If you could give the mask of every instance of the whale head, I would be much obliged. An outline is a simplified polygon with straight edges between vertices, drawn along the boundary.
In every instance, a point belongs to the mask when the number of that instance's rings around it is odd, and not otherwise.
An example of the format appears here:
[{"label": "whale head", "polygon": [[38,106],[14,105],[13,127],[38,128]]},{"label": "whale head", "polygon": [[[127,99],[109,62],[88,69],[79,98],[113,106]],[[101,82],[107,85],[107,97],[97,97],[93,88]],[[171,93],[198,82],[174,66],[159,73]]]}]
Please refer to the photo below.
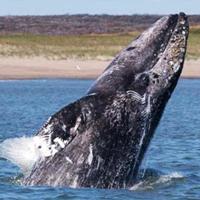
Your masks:
[{"label": "whale head", "polygon": [[137,176],[139,167],[152,137],[163,113],[165,106],[175,87],[182,70],[186,49],[189,30],[187,18],[182,12],[178,15],[171,15],[163,17],[143,33],[126,48],[121,51],[93,84],[85,96],[63,108],[52,116],[42,128],[37,133],[38,136],[45,136],[51,144],[56,149],[55,153],[41,161],[38,161],[34,166],[29,176],[25,177],[23,181],[25,185],[45,185],[58,186],[81,187],[116,188],[126,188],[133,184]]}]

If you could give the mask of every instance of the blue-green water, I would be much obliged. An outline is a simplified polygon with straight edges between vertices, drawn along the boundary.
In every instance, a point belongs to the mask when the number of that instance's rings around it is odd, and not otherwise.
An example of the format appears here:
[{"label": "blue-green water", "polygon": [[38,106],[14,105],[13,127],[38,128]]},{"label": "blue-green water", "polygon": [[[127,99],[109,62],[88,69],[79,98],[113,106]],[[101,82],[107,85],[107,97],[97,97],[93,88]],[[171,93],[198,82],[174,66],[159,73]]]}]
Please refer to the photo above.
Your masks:
[{"label": "blue-green water", "polygon": [[[181,79],[174,93],[167,106],[161,122],[152,141],[143,163],[143,168],[146,169],[146,175],[130,190],[109,190],[87,189],[54,188],[50,187],[26,187],[21,185],[16,181],[20,174],[19,169],[11,163],[2,159],[0,161],[0,199],[76,199],[74,200],[83,199],[102,199],[124,200],[133,199],[156,199],[163,200],[168,199],[172,200],[183,199],[200,199],[200,91],[200,80],[193,80]],[[25,80],[23,81],[0,81],[0,141],[10,138],[26,135],[32,135],[45,121],[50,115],[68,103],[80,97],[85,93],[92,82],[91,80]]]}]

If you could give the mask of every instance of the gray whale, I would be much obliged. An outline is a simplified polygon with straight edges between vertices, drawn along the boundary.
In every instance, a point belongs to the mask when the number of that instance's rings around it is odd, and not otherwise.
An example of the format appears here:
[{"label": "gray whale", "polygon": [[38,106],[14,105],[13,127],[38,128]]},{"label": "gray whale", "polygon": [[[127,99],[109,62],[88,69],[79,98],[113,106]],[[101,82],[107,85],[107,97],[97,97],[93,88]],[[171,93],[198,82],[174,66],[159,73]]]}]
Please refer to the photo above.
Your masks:
[{"label": "gray whale", "polygon": [[75,187],[116,188],[127,188],[135,182],[138,173],[139,167],[164,110],[165,106],[175,87],[182,70],[184,61],[189,31],[189,27],[186,15],[183,13],[166,16],[160,19],[128,46],[119,53],[90,88],[85,96],[63,108],[52,116],[38,132],[36,135],[46,137],[49,142],[54,146],[56,138],[60,146],[54,155],[38,161],[34,166],[30,174],[23,179],[24,185],[41,185]]}]

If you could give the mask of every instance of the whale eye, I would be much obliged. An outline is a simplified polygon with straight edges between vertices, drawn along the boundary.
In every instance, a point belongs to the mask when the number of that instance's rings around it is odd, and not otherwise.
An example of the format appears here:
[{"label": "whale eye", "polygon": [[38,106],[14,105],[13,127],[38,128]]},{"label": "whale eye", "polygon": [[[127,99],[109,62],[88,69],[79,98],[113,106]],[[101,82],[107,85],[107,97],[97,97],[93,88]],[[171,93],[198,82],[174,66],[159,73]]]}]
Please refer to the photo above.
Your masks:
[{"label": "whale eye", "polygon": [[132,83],[129,88],[132,90],[133,90],[141,95],[143,95],[144,94],[146,90],[149,85],[150,81],[149,74],[147,73],[142,73],[138,75],[136,75],[135,79]]},{"label": "whale eye", "polygon": [[49,150],[51,150],[51,147],[49,147]]},{"label": "whale eye", "polygon": [[139,79],[144,86],[148,86],[149,84],[149,75],[145,73],[144,73],[140,75]]},{"label": "whale eye", "polygon": [[43,147],[40,145],[39,144],[38,149],[41,149]]}]

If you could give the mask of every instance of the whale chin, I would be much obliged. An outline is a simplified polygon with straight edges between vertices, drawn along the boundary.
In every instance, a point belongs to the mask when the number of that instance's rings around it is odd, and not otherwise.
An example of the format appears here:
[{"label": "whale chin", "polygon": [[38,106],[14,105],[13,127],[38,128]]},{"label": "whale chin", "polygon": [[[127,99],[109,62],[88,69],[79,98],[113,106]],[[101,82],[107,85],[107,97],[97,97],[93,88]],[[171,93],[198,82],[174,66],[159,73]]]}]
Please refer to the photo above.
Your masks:
[{"label": "whale chin", "polygon": [[173,91],[176,85],[182,70],[184,61],[189,31],[189,27],[186,15],[183,13],[166,16],[160,19],[128,46],[119,53],[90,88],[85,96],[63,108],[52,116],[37,133],[36,135],[45,138],[48,142],[49,148],[53,149],[50,155],[36,161],[29,175],[23,178],[24,185],[42,185],[76,187],[115,188],[126,188],[131,186],[135,181],[138,173],[139,167],[164,110],[165,106]]}]

